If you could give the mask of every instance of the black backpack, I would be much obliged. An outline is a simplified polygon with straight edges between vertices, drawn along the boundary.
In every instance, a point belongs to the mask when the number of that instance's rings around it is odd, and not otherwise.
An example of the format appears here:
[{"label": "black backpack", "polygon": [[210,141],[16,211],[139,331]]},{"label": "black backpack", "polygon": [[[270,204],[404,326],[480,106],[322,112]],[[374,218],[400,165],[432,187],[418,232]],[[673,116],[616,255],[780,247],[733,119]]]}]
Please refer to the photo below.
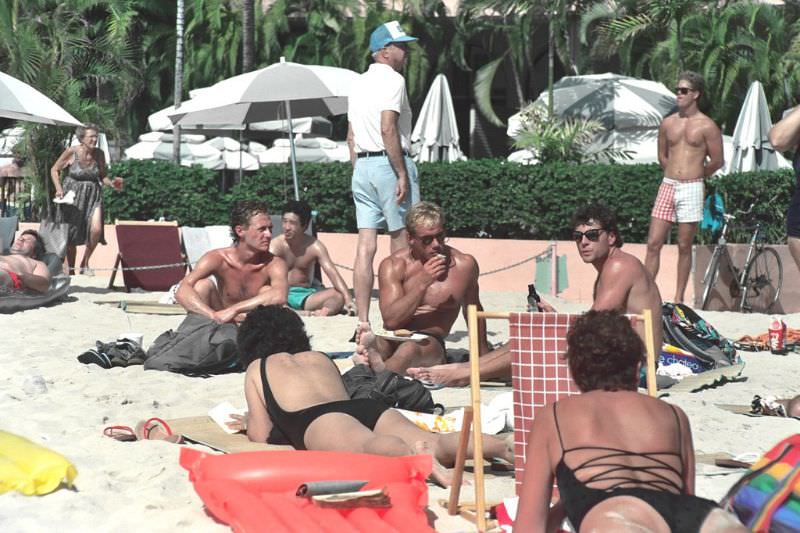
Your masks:
[{"label": "black backpack", "polygon": [[736,354],[736,349],[731,341],[719,334],[715,328],[699,316],[696,312],[686,305],[677,303],[664,303],[662,309],[663,341],[694,354],[707,370],[737,364],[739,360]]},{"label": "black backpack", "polygon": [[342,375],[346,390],[352,399],[369,398],[381,401],[390,407],[395,407],[412,411],[428,413],[433,413],[435,406],[431,393],[419,380],[404,377],[390,370],[384,370],[376,373],[372,368],[364,364],[358,364]]}]

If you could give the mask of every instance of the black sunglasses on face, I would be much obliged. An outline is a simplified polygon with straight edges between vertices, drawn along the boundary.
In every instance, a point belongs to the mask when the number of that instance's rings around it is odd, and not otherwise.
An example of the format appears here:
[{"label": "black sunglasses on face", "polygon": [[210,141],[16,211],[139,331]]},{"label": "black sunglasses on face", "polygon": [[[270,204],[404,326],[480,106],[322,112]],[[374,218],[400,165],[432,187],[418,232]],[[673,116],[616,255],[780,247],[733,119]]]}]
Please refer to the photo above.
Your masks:
[{"label": "black sunglasses on face", "polygon": [[579,243],[581,242],[584,236],[591,242],[597,242],[599,238],[601,232],[605,231],[605,229],[600,228],[598,229],[593,229],[583,232],[575,230],[572,234],[573,240]]},{"label": "black sunglasses on face", "polygon": [[438,241],[440,243],[444,243],[446,240],[446,232],[441,232],[434,235],[422,237],[415,236],[424,246],[428,246],[432,244],[434,240]]},{"label": "black sunglasses on face", "polygon": [[682,95],[686,95],[690,92],[694,92],[694,89],[685,87],[679,87],[675,88],[675,93]]}]

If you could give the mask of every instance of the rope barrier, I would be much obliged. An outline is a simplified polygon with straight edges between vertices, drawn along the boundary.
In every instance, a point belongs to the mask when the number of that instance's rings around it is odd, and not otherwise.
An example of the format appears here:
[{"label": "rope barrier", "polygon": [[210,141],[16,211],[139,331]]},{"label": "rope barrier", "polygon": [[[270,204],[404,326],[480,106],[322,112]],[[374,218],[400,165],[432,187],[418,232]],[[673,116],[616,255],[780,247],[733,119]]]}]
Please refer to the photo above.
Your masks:
[{"label": "rope barrier", "polygon": [[[482,277],[513,269],[517,267],[544,256],[551,256],[553,247],[552,245],[548,245],[547,249],[539,253],[512,264],[492,270],[480,273],[478,277]],[[350,271],[354,271],[354,268],[349,266],[334,263],[335,267]],[[377,273],[372,276],[378,278]]]}]

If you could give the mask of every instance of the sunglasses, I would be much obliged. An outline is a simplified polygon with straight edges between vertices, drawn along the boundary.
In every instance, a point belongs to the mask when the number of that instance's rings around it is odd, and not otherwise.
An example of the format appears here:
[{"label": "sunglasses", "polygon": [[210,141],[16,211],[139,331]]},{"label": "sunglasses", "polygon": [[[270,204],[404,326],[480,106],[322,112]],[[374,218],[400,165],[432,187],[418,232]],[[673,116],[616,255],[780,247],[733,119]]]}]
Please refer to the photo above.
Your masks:
[{"label": "sunglasses", "polygon": [[675,93],[682,95],[686,95],[690,92],[694,92],[694,89],[685,87],[679,87],[675,88]]},{"label": "sunglasses", "polygon": [[414,236],[419,242],[425,246],[429,246],[435,241],[442,243],[446,242],[446,232],[441,232],[434,235],[422,237]]},{"label": "sunglasses", "polygon": [[580,243],[584,236],[591,242],[597,242],[599,238],[601,232],[606,231],[605,229],[600,228],[598,229],[592,229],[585,232],[578,231],[576,230],[572,232],[572,237],[575,242]]}]

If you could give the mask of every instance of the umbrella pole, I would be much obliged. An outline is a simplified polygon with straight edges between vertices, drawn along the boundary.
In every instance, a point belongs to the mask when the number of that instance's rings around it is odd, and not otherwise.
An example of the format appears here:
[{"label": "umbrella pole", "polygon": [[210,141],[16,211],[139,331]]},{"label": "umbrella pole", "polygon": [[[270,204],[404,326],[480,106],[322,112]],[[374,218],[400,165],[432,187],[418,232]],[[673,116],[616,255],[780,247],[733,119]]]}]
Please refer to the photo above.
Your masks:
[{"label": "umbrella pole", "polygon": [[243,134],[241,128],[239,131],[239,173],[239,183],[241,183],[243,178],[243,156],[242,151]]},{"label": "umbrella pole", "polygon": [[294,189],[295,200],[300,200],[296,166],[296,162],[295,143],[293,129],[291,110],[291,105],[290,101],[285,101],[287,116],[289,127],[290,149],[290,156]]}]

